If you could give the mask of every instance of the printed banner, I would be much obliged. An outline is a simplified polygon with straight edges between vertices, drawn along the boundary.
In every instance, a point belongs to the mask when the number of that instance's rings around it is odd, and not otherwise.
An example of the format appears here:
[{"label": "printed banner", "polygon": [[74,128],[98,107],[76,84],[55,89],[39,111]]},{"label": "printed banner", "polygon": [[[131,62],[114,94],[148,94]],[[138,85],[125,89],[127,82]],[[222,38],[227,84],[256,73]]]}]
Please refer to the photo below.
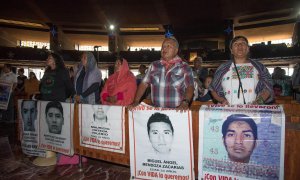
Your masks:
[{"label": "printed banner", "polygon": [[12,89],[12,85],[13,85],[12,83],[8,83],[1,81],[0,82],[0,109],[7,110],[7,108],[9,101]]},{"label": "printed banner", "polygon": [[190,111],[181,113],[173,109],[162,108],[145,105],[139,105],[131,111],[129,111],[130,145],[130,157],[131,179],[178,179],[185,180],[194,179],[194,164],[192,128],[192,120]]},{"label": "printed banner", "polygon": [[79,117],[80,139],[80,146],[89,147],[89,148],[98,149],[115,152],[121,153],[125,153],[125,107],[119,106],[95,105],[84,104],[80,104],[79,109]]},{"label": "printed banner", "polygon": [[74,155],[73,142],[73,122],[74,104],[68,103],[64,103],[56,101],[39,101],[38,110],[39,124],[38,122],[39,134],[39,148],[43,149],[58,152],[67,155]]},{"label": "printed banner", "polygon": [[44,157],[46,156],[46,151],[38,148],[38,130],[37,126],[38,122],[37,123],[38,105],[37,107],[38,101],[32,100],[25,100],[19,99],[18,102],[18,106],[19,127],[20,137],[22,150],[24,154],[31,156],[35,156]]},{"label": "printed banner", "polygon": [[213,105],[202,105],[200,110],[199,117],[199,175],[198,179],[273,179],[283,179],[284,175],[284,152],[285,130],[285,116],[281,105],[237,105],[233,106]]}]

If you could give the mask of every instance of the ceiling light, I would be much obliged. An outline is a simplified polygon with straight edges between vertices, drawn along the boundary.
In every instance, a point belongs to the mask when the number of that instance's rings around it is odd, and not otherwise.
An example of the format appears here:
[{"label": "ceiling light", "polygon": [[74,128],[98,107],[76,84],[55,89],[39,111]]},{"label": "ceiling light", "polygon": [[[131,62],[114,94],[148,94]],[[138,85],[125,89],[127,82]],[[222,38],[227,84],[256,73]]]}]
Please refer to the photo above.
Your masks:
[{"label": "ceiling light", "polygon": [[0,23],[5,23],[19,25],[27,26],[40,27],[45,27],[41,24],[37,23],[26,22],[22,21],[8,20],[4,19],[0,19]]},{"label": "ceiling light", "polygon": [[110,30],[114,30],[115,26],[114,28],[114,25],[111,25],[109,26]]},{"label": "ceiling light", "polygon": [[157,27],[131,27],[127,28],[120,28],[121,31],[156,31],[161,30]]}]

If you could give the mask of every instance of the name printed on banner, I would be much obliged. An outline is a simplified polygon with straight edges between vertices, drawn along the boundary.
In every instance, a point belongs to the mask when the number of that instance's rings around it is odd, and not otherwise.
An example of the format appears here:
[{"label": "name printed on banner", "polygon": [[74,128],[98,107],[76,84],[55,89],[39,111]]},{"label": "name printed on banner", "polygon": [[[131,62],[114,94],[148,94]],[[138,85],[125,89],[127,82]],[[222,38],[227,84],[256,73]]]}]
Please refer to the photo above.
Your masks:
[{"label": "name printed on banner", "polygon": [[24,132],[23,135],[23,141],[27,143],[37,143],[37,139],[36,141],[37,137],[37,134],[36,133],[28,132]]},{"label": "name printed on banner", "polygon": [[49,144],[40,144],[40,146],[41,148],[50,150],[63,153],[69,154],[70,153],[70,149],[67,149],[59,147],[53,146]]},{"label": "name printed on banner", "polygon": [[242,174],[249,178],[257,178],[261,177],[274,179],[278,179],[279,177],[278,173],[279,171],[278,167],[274,166],[264,166],[252,164],[244,164],[218,160],[208,158],[204,158],[203,164],[204,163],[203,167],[208,170],[209,169],[216,169],[221,173],[225,173]]},{"label": "name printed on banner", "polygon": [[109,132],[107,132],[111,129],[109,128],[103,127],[91,126],[92,132],[92,136],[95,135],[97,135],[93,137],[95,137],[99,136],[105,139],[110,139],[110,138],[106,136],[109,136]]},{"label": "name printed on banner", "polygon": [[116,146],[116,147],[120,146],[120,142],[111,141],[105,140],[101,140],[96,138],[90,137],[84,137],[86,136],[82,137],[83,142],[88,142],[97,143],[103,145]]},{"label": "name printed on banner", "polygon": [[167,180],[167,179],[182,180],[189,180],[189,175],[185,176],[181,175],[175,175],[166,173],[168,172],[164,173],[160,172],[147,171],[147,172],[140,170],[138,170],[138,176],[140,177],[142,176],[152,178],[163,178]]},{"label": "name printed on banner", "polygon": [[[160,168],[175,169],[182,169],[183,171],[184,167],[185,166],[181,166],[177,164],[177,161],[158,160],[154,159],[147,159],[147,162],[142,163],[143,166],[154,167]],[[155,170],[158,171],[159,171],[159,169]],[[176,171],[173,172],[176,173]]]},{"label": "name printed on banner", "polygon": [[66,140],[67,139],[63,137],[51,136],[53,135],[44,134],[45,140],[54,144],[60,146],[64,144]]}]

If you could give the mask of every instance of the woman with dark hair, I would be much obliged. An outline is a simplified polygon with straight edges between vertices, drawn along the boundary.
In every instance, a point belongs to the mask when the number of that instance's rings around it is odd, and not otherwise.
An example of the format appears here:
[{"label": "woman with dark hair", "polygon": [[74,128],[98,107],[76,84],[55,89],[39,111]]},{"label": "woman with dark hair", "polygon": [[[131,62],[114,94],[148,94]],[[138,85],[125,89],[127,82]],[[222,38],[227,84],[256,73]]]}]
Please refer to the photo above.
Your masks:
[{"label": "woman with dark hair", "polygon": [[131,104],[133,101],[137,87],[136,83],[136,79],[132,72],[129,69],[129,68],[128,64],[126,60],[121,58],[118,58],[115,63],[115,70],[113,74],[108,78],[105,84],[101,93],[101,98],[102,104],[111,105],[121,105],[125,106]]},{"label": "woman with dark hair", "polygon": [[96,60],[94,56],[91,52],[84,52],[82,55],[78,70],[75,76],[74,84],[76,92],[76,94],[75,98],[77,102],[92,104],[95,104],[100,102],[100,93],[99,88],[101,83],[101,79],[102,77],[101,72],[98,68]]},{"label": "woman with dark hair", "polygon": [[42,100],[53,101],[57,101],[64,102],[66,99],[74,94],[74,90],[68,71],[65,66],[62,57],[58,54],[54,53],[50,53],[48,56],[46,63],[47,65],[43,78],[41,79],[40,88],[41,98]]},{"label": "woman with dark hair", "polygon": [[[63,59],[59,54],[51,52],[51,54],[50,52],[46,61],[46,69],[43,77],[41,80],[40,84],[40,88],[41,100],[50,101],[52,101],[65,102],[67,98],[73,96],[74,94],[74,88],[70,79],[69,73],[67,69],[64,64]],[[55,165],[57,162],[56,153],[51,151],[47,151],[47,158],[38,157],[32,162],[36,165],[41,166],[46,166]]]}]

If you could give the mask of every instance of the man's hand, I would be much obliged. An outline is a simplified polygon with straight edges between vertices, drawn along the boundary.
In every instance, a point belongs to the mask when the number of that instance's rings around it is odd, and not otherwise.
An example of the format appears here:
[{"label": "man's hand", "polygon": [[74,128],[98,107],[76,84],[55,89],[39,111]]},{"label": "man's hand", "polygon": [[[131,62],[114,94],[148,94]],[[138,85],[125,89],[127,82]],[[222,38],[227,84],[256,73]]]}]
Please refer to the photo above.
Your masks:
[{"label": "man's hand", "polygon": [[130,109],[130,111],[134,108],[139,105],[139,102],[135,101],[133,103],[128,106],[127,107],[129,111]]},{"label": "man's hand", "polygon": [[176,111],[180,111],[181,113],[184,112],[189,109],[189,103],[186,101],[182,101],[180,105],[176,108]]}]

